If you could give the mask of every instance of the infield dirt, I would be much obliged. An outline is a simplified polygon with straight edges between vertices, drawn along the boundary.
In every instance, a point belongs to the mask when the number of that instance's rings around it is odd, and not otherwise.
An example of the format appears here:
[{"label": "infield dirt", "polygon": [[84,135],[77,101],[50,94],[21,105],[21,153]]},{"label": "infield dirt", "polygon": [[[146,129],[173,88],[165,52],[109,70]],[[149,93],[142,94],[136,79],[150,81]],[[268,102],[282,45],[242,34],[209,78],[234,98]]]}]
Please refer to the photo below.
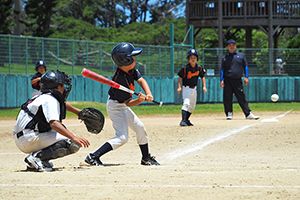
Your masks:
[{"label": "infield dirt", "polygon": [[[101,159],[106,166],[88,166],[83,162],[87,154],[94,151],[115,134],[110,119],[106,118],[104,129],[99,135],[88,134],[82,122],[81,124],[76,118],[64,120],[64,124],[75,134],[89,139],[91,145],[88,149],[83,148],[76,154],[53,160],[55,172],[34,172],[26,170],[24,159],[27,155],[21,152],[15,145],[12,130],[15,120],[0,120],[0,136],[1,140],[0,151],[0,199],[300,199],[300,112],[290,112],[253,112],[262,117],[258,120],[246,120],[242,113],[234,113],[233,120],[226,120],[224,114],[202,114],[190,116],[194,127],[179,127],[181,115],[140,117],[141,121],[145,124],[148,134],[150,151],[161,165],[157,166],[140,166],[141,153],[137,144],[135,135],[131,129],[128,143],[116,150],[104,155]],[[262,119],[270,119],[276,117],[277,122],[262,123]]]}]

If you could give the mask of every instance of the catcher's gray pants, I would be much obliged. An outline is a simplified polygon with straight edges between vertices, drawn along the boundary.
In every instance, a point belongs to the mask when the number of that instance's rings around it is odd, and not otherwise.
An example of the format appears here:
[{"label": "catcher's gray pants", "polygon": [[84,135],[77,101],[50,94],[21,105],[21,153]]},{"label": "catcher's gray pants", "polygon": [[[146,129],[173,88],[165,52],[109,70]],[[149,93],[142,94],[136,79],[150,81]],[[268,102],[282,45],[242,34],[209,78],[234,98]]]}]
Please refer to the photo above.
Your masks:
[{"label": "catcher's gray pants", "polygon": [[108,143],[113,147],[111,148],[116,149],[124,144],[128,141],[128,125],[136,134],[137,142],[139,145],[143,145],[148,143],[148,139],[144,125],[133,111],[124,103],[120,103],[114,100],[109,99],[107,102],[107,111],[108,115],[112,121],[116,136],[108,141]]},{"label": "catcher's gray pants", "polygon": [[59,141],[63,140],[68,139],[68,138],[58,133],[54,130],[53,129],[49,132],[40,133],[33,130],[28,129],[24,129],[23,132],[24,135],[18,138],[17,137],[16,133],[13,132],[15,140],[15,142],[17,146],[22,152],[27,153],[35,152],[45,148]]}]

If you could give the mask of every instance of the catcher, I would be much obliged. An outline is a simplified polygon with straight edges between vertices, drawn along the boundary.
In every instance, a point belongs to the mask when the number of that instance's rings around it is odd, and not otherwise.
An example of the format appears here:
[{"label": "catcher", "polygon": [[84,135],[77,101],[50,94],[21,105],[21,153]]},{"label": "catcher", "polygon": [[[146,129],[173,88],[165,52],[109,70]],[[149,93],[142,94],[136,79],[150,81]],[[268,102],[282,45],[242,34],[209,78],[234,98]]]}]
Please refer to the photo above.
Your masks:
[{"label": "catcher", "polygon": [[51,70],[45,73],[41,78],[41,86],[42,94],[34,97],[23,104],[17,118],[16,124],[13,129],[13,133],[17,147],[24,153],[29,153],[25,160],[29,168],[35,169],[39,171],[53,171],[53,163],[49,162],[49,160],[63,157],[77,152],[82,147],[88,147],[90,144],[88,140],[84,138],[76,136],[66,129],[62,122],[66,115],[66,111],[69,111],[79,115],[80,110],[65,102],[72,88],[71,78],[64,72]]}]

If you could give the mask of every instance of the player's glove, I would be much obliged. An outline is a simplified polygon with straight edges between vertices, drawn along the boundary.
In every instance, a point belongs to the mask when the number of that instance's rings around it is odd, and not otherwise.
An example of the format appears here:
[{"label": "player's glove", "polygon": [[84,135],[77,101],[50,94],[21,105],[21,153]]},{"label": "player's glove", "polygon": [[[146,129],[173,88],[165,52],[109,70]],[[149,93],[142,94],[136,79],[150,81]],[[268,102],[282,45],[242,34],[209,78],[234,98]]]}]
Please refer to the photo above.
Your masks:
[{"label": "player's glove", "polygon": [[95,108],[89,107],[90,108],[85,108],[80,111],[77,118],[83,120],[88,131],[94,134],[96,134],[100,133],[103,128],[105,120],[105,118],[102,112],[99,110]]}]

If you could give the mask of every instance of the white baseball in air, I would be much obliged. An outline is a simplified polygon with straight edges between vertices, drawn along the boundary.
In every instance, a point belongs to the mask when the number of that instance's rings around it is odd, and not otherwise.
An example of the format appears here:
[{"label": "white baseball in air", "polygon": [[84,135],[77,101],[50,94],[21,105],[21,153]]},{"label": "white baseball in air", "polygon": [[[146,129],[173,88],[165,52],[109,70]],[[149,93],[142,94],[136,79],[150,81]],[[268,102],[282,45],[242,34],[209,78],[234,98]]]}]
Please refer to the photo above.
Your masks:
[{"label": "white baseball in air", "polygon": [[271,96],[271,100],[274,102],[278,101],[279,97],[278,94],[272,94]]}]

